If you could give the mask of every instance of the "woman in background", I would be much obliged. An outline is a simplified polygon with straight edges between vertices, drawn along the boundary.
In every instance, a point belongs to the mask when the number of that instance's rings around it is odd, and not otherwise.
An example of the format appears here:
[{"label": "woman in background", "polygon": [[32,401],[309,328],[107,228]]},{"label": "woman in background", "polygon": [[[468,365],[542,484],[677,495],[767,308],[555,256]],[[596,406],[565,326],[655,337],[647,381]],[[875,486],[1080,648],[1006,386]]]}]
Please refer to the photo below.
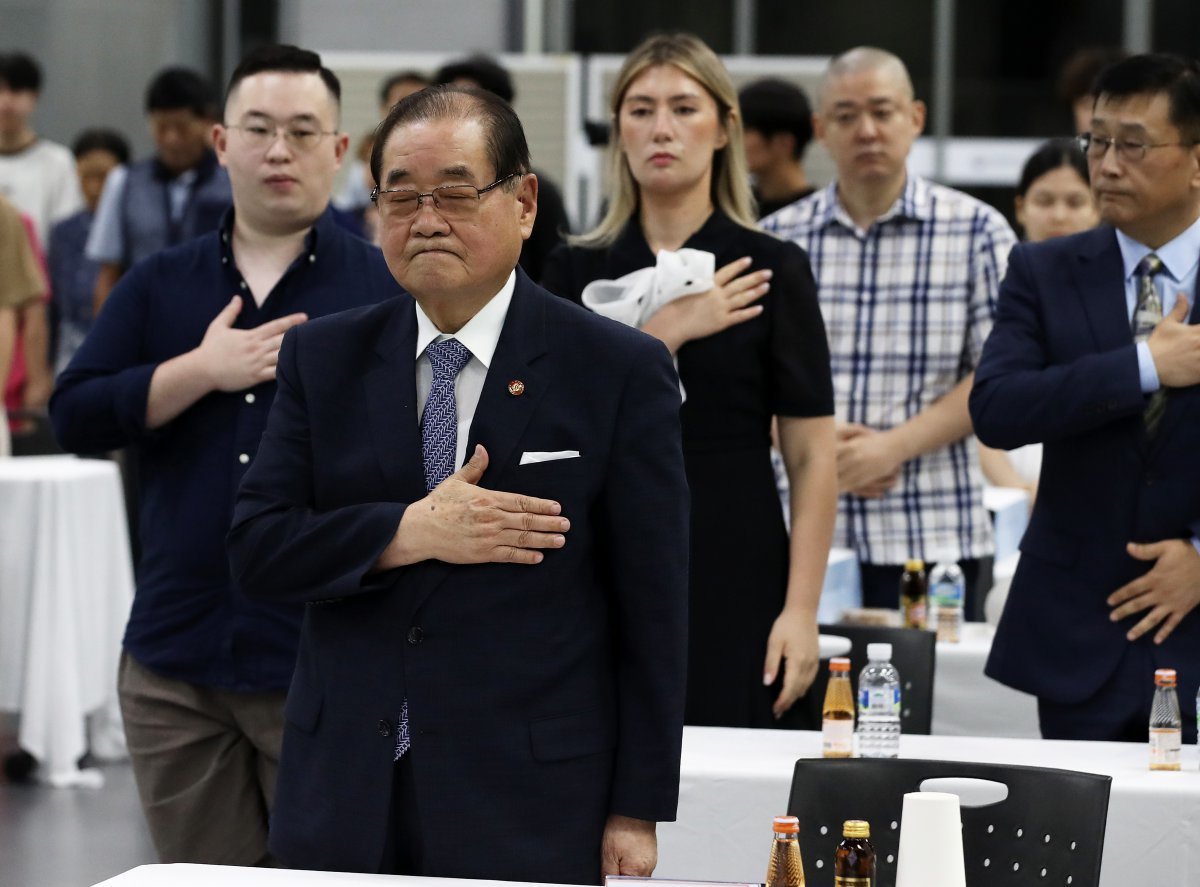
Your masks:
[{"label": "woman in background", "polygon": [[[1015,200],[1016,220],[1027,241],[1035,242],[1088,230],[1099,222],[1099,214],[1090,187],[1086,160],[1074,138],[1060,138],[1046,142],[1026,161],[1019,180]],[[1027,490],[1032,508],[1041,462],[1041,444],[1030,444],[1008,452],[991,449],[980,444],[981,467],[988,482],[995,486],[1012,487]]]},{"label": "woman in background", "polygon": [[[680,34],[651,37],[630,54],[618,75],[612,99],[611,186],[607,213],[596,228],[549,255],[542,283],[548,290],[578,302],[589,282],[615,279],[655,265],[659,250],[701,249],[716,256],[712,289],[669,301],[641,325],[644,331],[661,339],[676,357],[685,398],[681,412],[685,458],[692,500],[689,666],[686,721],[693,725],[772,726],[811,685],[817,666],[817,610],[836,509],[835,443],[829,353],[808,258],[800,248],[756,230],[735,90],[717,55],[695,36]],[[792,490],[790,542],[779,503],[769,455],[774,416]]]}]

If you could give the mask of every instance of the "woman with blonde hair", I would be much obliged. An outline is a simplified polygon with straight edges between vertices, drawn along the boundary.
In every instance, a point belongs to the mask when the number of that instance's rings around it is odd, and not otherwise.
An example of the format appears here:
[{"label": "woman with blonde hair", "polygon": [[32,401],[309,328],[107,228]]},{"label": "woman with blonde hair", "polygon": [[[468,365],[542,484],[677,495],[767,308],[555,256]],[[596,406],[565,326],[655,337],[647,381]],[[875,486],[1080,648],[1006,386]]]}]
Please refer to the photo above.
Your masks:
[{"label": "woman with blonde hair", "polygon": [[[601,294],[623,293],[642,310],[635,323],[664,342],[676,357],[684,399],[681,416],[692,505],[688,724],[764,727],[775,723],[810,686],[817,667],[816,613],[837,503],[832,389],[828,349],[808,258],[800,248],[756,230],[736,93],[724,66],[708,46],[690,34],[652,36],[630,54],[619,73],[612,99],[611,184],[608,212],[596,228],[550,254],[542,284],[553,293],[598,308]],[[792,490],[790,542],[769,461],[774,418]]]}]

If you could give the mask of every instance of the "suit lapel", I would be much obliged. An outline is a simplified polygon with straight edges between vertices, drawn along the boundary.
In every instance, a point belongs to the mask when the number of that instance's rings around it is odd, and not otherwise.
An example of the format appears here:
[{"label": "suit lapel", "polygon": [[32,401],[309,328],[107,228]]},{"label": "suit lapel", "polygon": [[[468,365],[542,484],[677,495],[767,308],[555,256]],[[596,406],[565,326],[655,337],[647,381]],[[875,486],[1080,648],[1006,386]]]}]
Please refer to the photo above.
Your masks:
[{"label": "suit lapel", "polygon": [[387,484],[386,497],[398,502],[411,502],[424,496],[424,487],[421,440],[417,420],[415,373],[416,323],[414,302],[407,295],[395,300],[397,306],[383,326],[375,342],[372,365],[365,374],[364,379],[373,446]]},{"label": "suit lapel", "polygon": [[[470,429],[466,453],[469,458],[476,444],[482,444],[488,452],[489,468],[483,479],[484,485],[501,474],[514,456],[513,451],[551,383],[550,378],[536,369],[533,364],[548,349],[544,299],[553,298],[541,291],[518,269],[516,286],[499,340],[489,368]],[[509,387],[518,382],[523,386],[517,395]]]},{"label": "suit lapel", "polygon": [[1107,225],[1093,231],[1082,243],[1076,257],[1077,269],[1074,278],[1077,296],[1082,303],[1097,350],[1101,352],[1109,351],[1130,344],[1132,337],[1126,306],[1123,263],[1113,230]]}]

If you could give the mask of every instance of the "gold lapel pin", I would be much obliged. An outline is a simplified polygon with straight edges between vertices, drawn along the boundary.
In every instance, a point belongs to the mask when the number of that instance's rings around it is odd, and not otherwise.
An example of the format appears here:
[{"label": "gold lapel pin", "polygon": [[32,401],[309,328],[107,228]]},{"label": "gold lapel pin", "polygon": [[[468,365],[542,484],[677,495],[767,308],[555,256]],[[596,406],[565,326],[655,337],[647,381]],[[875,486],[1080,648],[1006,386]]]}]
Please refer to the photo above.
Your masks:
[{"label": "gold lapel pin", "polygon": [[513,396],[521,396],[525,391],[525,384],[520,380],[513,380],[508,383],[507,389],[509,394]]}]

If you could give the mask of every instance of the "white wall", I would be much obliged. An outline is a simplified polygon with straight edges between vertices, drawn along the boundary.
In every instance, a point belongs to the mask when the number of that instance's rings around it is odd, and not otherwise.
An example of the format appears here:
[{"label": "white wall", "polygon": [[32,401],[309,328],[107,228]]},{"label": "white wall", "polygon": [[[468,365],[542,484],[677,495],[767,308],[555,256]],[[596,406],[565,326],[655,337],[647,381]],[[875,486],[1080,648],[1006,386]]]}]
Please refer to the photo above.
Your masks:
[{"label": "white wall", "polygon": [[36,57],[43,70],[43,90],[34,126],[45,136],[67,144],[83,128],[104,125],[115,128],[127,135],[139,156],[152,150],[143,115],[144,89],[155,72],[166,65],[184,65],[204,70],[208,44],[204,12],[205,0],[0,0],[0,51],[22,50]]},{"label": "white wall", "polygon": [[343,0],[331,3],[326,0],[286,0],[280,4],[279,21],[281,41],[319,50],[338,51],[445,51],[459,53],[474,51],[497,53],[505,50],[507,30],[507,3],[503,0]]}]

